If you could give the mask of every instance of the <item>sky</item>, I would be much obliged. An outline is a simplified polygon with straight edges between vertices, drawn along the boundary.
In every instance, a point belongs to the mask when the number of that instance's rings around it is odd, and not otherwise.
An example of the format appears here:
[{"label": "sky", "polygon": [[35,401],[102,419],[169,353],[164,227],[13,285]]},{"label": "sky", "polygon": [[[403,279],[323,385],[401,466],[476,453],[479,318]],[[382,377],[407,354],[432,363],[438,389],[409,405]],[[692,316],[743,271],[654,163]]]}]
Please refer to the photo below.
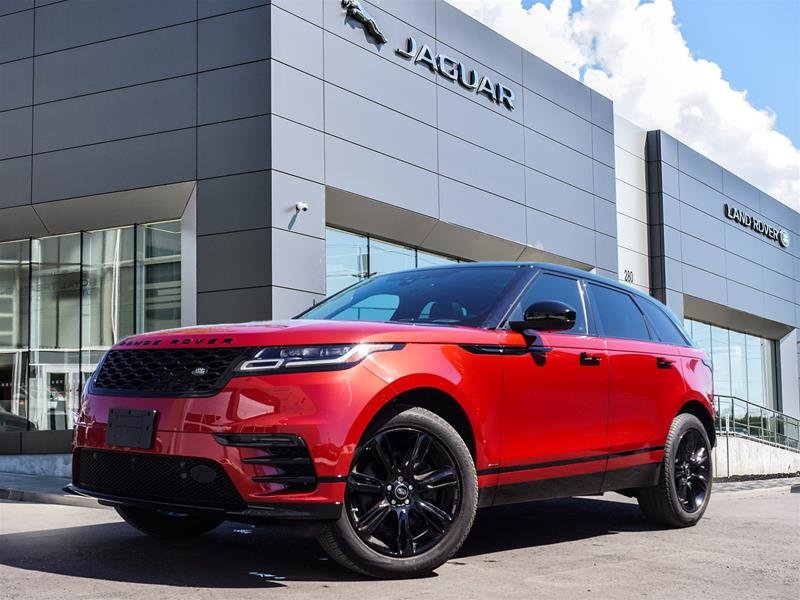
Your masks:
[{"label": "sky", "polygon": [[796,210],[800,210],[800,12],[800,0],[446,0],[508,38],[615,101],[615,112],[644,128],[664,130]]}]

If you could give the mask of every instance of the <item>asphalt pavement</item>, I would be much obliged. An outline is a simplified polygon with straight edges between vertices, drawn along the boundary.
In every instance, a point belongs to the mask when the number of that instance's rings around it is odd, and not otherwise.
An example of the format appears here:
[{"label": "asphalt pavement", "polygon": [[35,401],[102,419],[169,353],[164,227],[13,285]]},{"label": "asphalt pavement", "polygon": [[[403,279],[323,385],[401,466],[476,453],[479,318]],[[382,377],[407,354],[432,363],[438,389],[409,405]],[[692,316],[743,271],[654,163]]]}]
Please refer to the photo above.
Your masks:
[{"label": "asphalt pavement", "polygon": [[704,519],[695,527],[682,530],[661,530],[642,520],[636,502],[618,495],[546,501],[480,511],[474,530],[459,553],[430,577],[408,581],[376,581],[356,576],[329,560],[312,539],[299,538],[284,530],[228,524],[195,541],[168,541],[148,538],[122,523],[113,510],[26,502],[0,501],[0,594],[5,600],[57,598],[103,599],[252,598],[310,599],[329,598],[457,598],[461,600],[493,598],[705,598],[761,598],[792,599],[800,597],[800,493],[791,493],[790,486],[765,483],[750,490],[719,486]]}]

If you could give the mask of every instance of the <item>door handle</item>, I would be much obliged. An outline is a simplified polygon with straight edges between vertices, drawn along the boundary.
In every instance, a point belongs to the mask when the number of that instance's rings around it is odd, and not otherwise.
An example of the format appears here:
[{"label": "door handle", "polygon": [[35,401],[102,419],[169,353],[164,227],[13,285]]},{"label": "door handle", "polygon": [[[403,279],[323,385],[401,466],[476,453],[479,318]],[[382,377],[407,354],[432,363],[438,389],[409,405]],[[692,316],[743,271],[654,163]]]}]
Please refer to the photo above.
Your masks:
[{"label": "door handle", "polygon": [[601,361],[601,355],[592,355],[586,352],[581,352],[580,357],[580,364],[583,366],[599,366]]},{"label": "door handle", "polygon": [[657,368],[663,369],[667,369],[671,368],[671,367],[674,362],[674,361],[667,359],[663,357],[657,357]]}]

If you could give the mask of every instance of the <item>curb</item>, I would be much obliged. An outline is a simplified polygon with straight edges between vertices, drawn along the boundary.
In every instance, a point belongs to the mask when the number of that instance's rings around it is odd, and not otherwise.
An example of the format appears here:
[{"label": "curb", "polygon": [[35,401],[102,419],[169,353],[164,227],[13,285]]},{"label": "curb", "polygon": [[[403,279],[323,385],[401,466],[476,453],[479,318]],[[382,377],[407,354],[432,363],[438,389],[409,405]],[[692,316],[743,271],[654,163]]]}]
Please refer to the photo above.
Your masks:
[{"label": "curb", "polygon": [[0,500],[6,500],[18,502],[41,503],[88,508],[107,509],[95,500],[90,498],[64,494],[5,488],[0,488]]}]

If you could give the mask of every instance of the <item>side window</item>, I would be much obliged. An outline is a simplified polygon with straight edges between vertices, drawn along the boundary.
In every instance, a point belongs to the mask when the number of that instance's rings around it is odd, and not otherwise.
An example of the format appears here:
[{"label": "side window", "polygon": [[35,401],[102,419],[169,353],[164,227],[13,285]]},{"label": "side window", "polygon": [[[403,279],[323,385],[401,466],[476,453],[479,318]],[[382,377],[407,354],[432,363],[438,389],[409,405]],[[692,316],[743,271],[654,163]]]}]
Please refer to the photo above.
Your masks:
[{"label": "side window", "polygon": [[532,304],[541,301],[560,301],[575,309],[576,313],[576,322],[572,329],[565,331],[565,333],[578,334],[587,334],[584,306],[577,280],[569,278],[546,273],[538,276],[523,294],[519,301],[514,307],[508,320],[522,320],[524,311]]},{"label": "side window", "polygon": [[605,287],[589,283],[592,302],[601,322],[603,334],[608,337],[650,341],[650,336],[643,315],[633,300],[628,294]]},{"label": "side window", "polygon": [[686,338],[675,323],[664,310],[651,301],[641,300],[639,304],[661,341],[668,344],[684,346],[688,345]]}]

